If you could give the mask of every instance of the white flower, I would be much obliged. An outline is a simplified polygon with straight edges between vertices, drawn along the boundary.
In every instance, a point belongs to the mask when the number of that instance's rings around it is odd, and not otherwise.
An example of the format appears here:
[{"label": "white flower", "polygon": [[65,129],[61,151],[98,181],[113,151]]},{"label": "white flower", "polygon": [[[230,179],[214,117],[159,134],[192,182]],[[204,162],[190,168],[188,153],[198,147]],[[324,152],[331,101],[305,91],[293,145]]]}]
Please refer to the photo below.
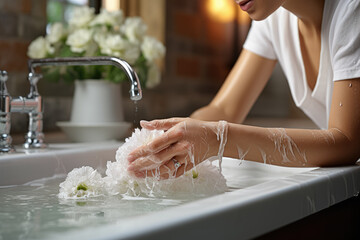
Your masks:
[{"label": "white flower", "polygon": [[[110,11],[102,9],[100,14],[95,15],[95,9],[87,6],[72,7],[66,17],[68,23],[54,23],[49,26],[46,37],[40,37],[31,43],[28,48],[28,56],[32,58],[59,57],[70,57],[81,56],[85,57],[102,56],[104,55],[117,57],[127,62],[136,70],[140,73],[147,73],[147,79],[141,79],[145,83],[147,87],[152,87],[158,84],[160,80],[160,73],[158,68],[153,64],[158,64],[158,59],[163,57],[165,53],[165,48],[162,43],[153,38],[146,36],[147,26],[140,17],[133,17],[125,18],[122,10],[108,12]],[[88,78],[98,78],[100,67],[95,67],[91,68],[84,68],[85,74]],[[115,72],[105,69],[103,76],[110,80],[122,81],[122,78],[118,78],[114,77]],[[60,75],[69,75],[69,71],[63,70]],[[146,74],[139,74],[142,77]]]},{"label": "white flower", "polygon": [[137,45],[131,44],[129,44],[129,47],[123,52],[122,56],[118,56],[121,58],[126,61],[130,64],[134,64],[139,57],[140,55],[140,49]]},{"label": "white flower", "polygon": [[86,6],[81,6],[83,7],[75,7],[72,12],[69,19],[68,24],[69,22],[70,27],[74,28],[80,28],[85,27],[91,22],[94,17],[94,8],[90,8]]},{"label": "white flower", "polygon": [[124,144],[120,146],[116,152],[116,162],[107,161],[107,166],[106,175],[103,179],[97,171],[90,167],[84,167],[75,169],[69,173],[65,181],[60,184],[60,189],[59,198],[71,199],[84,198],[106,194],[115,195],[122,195],[137,196],[141,195],[150,196],[167,196],[195,194],[208,196],[225,192],[227,188],[224,176],[220,172],[218,167],[214,166],[209,160],[205,160],[194,168],[178,178],[173,178],[159,181],[156,177],[138,178],[131,175],[127,170],[128,164],[127,157],[135,148],[149,143],[157,137],[162,135],[165,131],[140,129],[135,129],[131,137],[126,139]]},{"label": "white flower", "polygon": [[44,37],[41,36],[32,41],[28,48],[27,55],[31,58],[37,59],[38,58],[44,58],[49,54],[50,54],[54,53],[54,49],[50,44]]},{"label": "white flower", "polygon": [[100,14],[97,15],[94,20],[91,21],[90,26],[103,25],[115,27],[121,25],[124,19],[124,16],[122,11],[120,10],[116,11],[112,11],[110,12],[104,9],[102,9]]},{"label": "white flower", "polygon": [[92,31],[85,29],[78,29],[68,36],[67,42],[65,43],[71,47],[71,51],[78,53],[80,53],[86,51],[88,47],[89,47],[92,40]]},{"label": "white flower", "polygon": [[159,84],[161,80],[161,74],[159,69],[157,65],[155,64],[151,64],[152,65],[148,66],[149,68],[147,73],[147,77],[146,86],[148,88],[152,88]]},{"label": "white flower", "polygon": [[[210,195],[216,194],[223,193],[227,190],[226,180],[220,172],[219,168],[212,164],[210,160],[206,160],[201,163],[191,170],[187,172],[181,177],[185,178],[181,181],[174,181],[173,187],[172,191],[185,193],[192,192],[197,194]],[[194,184],[185,184],[185,182],[191,182]]]},{"label": "white flower", "polygon": [[109,35],[106,37],[97,37],[97,40],[100,46],[101,53],[112,56],[118,57],[126,61],[130,64],[133,64],[139,58],[140,54],[140,48],[134,44],[131,43],[119,35],[113,34],[114,35]]},{"label": "white flower", "polygon": [[108,161],[108,167],[106,173],[107,174],[113,171],[110,167],[111,167],[115,166],[117,170],[116,174],[112,174],[112,176],[117,176],[126,175],[128,174],[127,170],[128,164],[127,157],[129,154],[131,152],[136,148],[140,146],[145,145],[149,143],[157,137],[164,133],[164,131],[160,130],[153,130],[141,129],[136,128],[132,134],[131,137],[125,139],[125,143],[120,146],[116,152],[115,157],[117,165],[109,166],[111,165]]},{"label": "white flower", "polygon": [[165,48],[163,44],[156,39],[155,38],[146,36],[141,46],[141,49],[144,55],[148,62],[151,62],[158,59],[162,58],[165,54]]},{"label": "white flower", "polygon": [[136,128],[132,134],[131,137],[125,139],[125,143],[119,147],[116,153],[115,159],[123,164],[124,169],[126,169],[128,163],[126,159],[129,153],[139,146],[145,145],[149,143],[157,137],[163,134],[165,132],[161,130],[154,130],[140,129]]},{"label": "white flower", "polygon": [[130,17],[126,19],[124,24],[121,29],[130,42],[138,44],[140,44],[145,36],[147,30],[147,26],[144,23],[140,17]]},{"label": "white flower", "polygon": [[131,175],[127,171],[128,163],[127,158],[128,154],[136,148],[140,146],[144,145],[148,143],[157,137],[164,133],[164,131],[154,130],[151,131],[146,129],[135,129],[131,137],[125,139],[125,143],[117,149],[116,156],[115,155],[116,162],[108,162],[107,167],[105,180],[107,188],[109,193],[113,195],[120,194],[126,194],[132,196],[136,196],[142,193],[149,195],[151,191],[151,187],[153,179],[148,181],[143,179],[138,179]]},{"label": "white flower", "polygon": [[140,195],[141,191],[138,184],[137,179],[136,179],[132,177],[127,174],[126,169],[124,163],[119,161],[113,162],[108,161],[107,164],[106,176],[104,179],[105,184],[109,194],[111,195],[126,194],[131,196],[135,196]]},{"label": "white flower", "polygon": [[83,167],[74,169],[69,173],[68,173],[67,177],[64,182],[59,185],[60,187],[59,198],[72,199],[81,198],[85,198],[93,196],[99,196],[104,194],[105,190],[104,182],[101,176],[97,171],[90,167]]},{"label": "white flower", "polygon": [[47,34],[46,38],[51,44],[54,44],[58,42],[66,35],[66,31],[62,23],[53,23],[55,24],[51,24],[48,35]]},{"label": "white flower", "polygon": [[180,177],[160,181],[155,178],[149,177],[144,179],[132,177],[127,171],[128,164],[127,157],[129,153],[139,146],[145,145],[164,133],[165,131],[141,129],[135,129],[131,137],[126,139],[124,144],[120,146],[116,153],[116,162],[108,162],[106,173],[106,179],[108,191],[112,191],[112,194],[128,194],[133,196],[135,195],[144,194],[150,196],[160,196],[195,193],[198,194],[211,195],[225,192],[227,188],[225,179],[217,167],[207,160],[197,166]]}]

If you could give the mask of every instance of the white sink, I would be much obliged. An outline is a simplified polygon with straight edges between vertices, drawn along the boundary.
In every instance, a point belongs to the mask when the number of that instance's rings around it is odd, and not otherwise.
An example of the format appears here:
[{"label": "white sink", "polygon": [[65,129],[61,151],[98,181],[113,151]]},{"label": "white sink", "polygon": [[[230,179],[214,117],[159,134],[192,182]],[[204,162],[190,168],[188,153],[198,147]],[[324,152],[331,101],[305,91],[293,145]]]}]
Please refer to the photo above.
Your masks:
[{"label": "white sink", "polygon": [[[358,194],[360,189],[360,166],[355,166],[332,168],[288,168],[273,166],[247,161],[225,158],[222,165],[223,173],[227,180],[229,192],[216,196],[191,201],[171,206],[175,199],[163,199],[156,202],[168,206],[142,213],[138,210],[136,214],[136,204],[126,208],[130,215],[121,220],[117,218],[111,210],[99,210],[107,200],[91,201],[89,205],[97,214],[86,215],[86,224],[77,225],[82,216],[77,210],[83,206],[71,206],[73,213],[70,217],[74,222],[74,227],[65,230],[47,226],[46,234],[34,232],[37,228],[41,230],[43,226],[33,226],[33,221],[41,222],[38,218],[45,217],[35,211],[29,210],[25,213],[26,223],[13,224],[19,233],[12,233],[0,228],[0,239],[6,239],[10,236],[15,238],[62,239],[170,239],[184,239],[189,237],[193,239],[246,239],[256,237],[307,216]],[[74,168],[84,166],[91,166],[104,171],[107,161],[113,161],[115,157],[115,152],[121,143],[117,142],[106,143],[76,144],[60,144],[50,145],[50,149],[41,152],[21,153],[0,156],[0,199],[10,199],[13,188],[21,191],[31,186],[36,195],[37,189],[41,190],[41,184],[36,180],[46,178],[51,180],[53,176],[63,176]],[[55,209],[62,209],[63,205],[70,204],[59,201],[53,194],[48,196],[60,206]],[[1,207],[0,212],[0,220],[13,212]],[[91,221],[102,221],[108,216],[113,217],[111,222],[100,223],[94,226]],[[45,208],[53,209],[48,203],[45,196],[40,199]],[[155,199],[142,199],[142,207],[151,202]],[[24,232],[24,225],[33,227]],[[19,198],[27,199],[23,195],[19,194]],[[59,191],[56,184],[54,192]],[[130,214],[133,206],[134,214]],[[17,213],[20,220],[22,215]],[[56,218],[51,221],[57,222]]]},{"label": "white sink", "polygon": [[69,144],[50,144],[48,149],[40,150],[24,150],[18,149],[16,154],[0,155],[0,186],[14,185],[23,184],[37,179],[54,176],[56,174],[66,174],[74,168],[87,165],[96,168],[106,168],[106,161],[113,161],[115,158],[115,152],[120,145],[120,142],[103,142],[105,143]]}]

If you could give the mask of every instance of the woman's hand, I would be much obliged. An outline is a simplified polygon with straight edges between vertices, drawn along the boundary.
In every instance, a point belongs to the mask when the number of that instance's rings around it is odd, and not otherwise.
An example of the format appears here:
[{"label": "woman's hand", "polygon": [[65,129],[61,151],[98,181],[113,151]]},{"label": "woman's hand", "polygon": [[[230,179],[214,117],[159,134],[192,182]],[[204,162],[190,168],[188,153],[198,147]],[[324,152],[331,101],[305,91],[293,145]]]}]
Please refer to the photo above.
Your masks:
[{"label": "woman's hand", "polygon": [[161,179],[165,179],[173,177],[179,177],[196,165],[212,156],[218,155],[220,142],[224,144],[224,136],[226,140],[227,125],[225,121],[215,122],[208,122],[196,120],[188,118],[173,118],[165,120],[155,120],[150,122],[142,121],[141,124],[142,127],[150,130],[164,130],[165,133],[148,144],[135,149],[128,157],[129,164],[128,171],[133,172],[135,176],[140,177],[152,176]]}]

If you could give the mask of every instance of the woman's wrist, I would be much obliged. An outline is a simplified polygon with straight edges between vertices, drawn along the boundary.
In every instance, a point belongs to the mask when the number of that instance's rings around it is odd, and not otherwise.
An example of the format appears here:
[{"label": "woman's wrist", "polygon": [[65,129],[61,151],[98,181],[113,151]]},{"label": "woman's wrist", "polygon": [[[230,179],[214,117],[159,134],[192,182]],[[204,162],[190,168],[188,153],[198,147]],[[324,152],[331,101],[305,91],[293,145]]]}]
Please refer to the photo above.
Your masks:
[{"label": "woman's wrist", "polygon": [[207,122],[205,121],[203,122],[208,130],[207,136],[206,143],[209,149],[207,151],[206,157],[205,159],[216,156],[219,158],[222,158],[224,153],[228,138],[228,122],[227,122],[223,120],[219,120],[221,121],[213,122]]}]

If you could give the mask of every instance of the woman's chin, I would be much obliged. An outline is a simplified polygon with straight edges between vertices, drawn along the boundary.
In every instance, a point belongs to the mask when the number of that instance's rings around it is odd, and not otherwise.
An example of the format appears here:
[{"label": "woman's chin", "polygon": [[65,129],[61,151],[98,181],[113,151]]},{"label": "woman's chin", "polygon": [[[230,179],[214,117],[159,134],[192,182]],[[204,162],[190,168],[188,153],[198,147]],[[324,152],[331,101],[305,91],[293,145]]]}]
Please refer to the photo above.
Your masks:
[{"label": "woman's chin", "polygon": [[248,14],[251,19],[257,21],[261,21],[267,18],[270,14],[267,14],[261,13],[257,11],[249,11]]}]

